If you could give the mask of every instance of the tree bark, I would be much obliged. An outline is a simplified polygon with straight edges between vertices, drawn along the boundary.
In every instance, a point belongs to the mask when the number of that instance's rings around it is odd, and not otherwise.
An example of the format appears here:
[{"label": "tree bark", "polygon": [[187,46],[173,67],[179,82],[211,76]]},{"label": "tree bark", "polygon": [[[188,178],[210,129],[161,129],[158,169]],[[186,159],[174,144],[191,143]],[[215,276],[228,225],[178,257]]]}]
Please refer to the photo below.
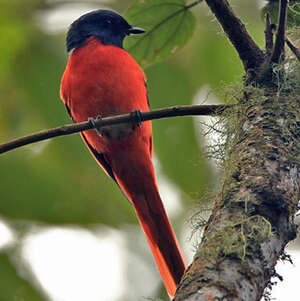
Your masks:
[{"label": "tree bark", "polygon": [[296,237],[297,228],[294,222],[300,196],[300,86],[295,73],[297,68],[290,63],[290,70],[286,69],[287,65],[278,65],[282,60],[284,52],[285,27],[288,4],[288,0],[280,0],[279,26],[274,46],[265,52],[261,51],[249,35],[244,26],[234,13],[227,0],[205,0],[213,12],[238,53],[244,65],[246,79],[239,104],[231,109],[225,116],[231,124],[229,135],[230,147],[225,149],[226,157],[224,164],[224,180],[222,188],[216,198],[213,211],[203,233],[203,237],[193,261],[186,271],[178,287],[174,300],[179,301],[222,300],[247,301],[260,300],[264,293],[265,288],[271,286],[270,277],[276,276],[275,267],[277,260],[285,257],[284,249],[288,242]]},{"label": "tree bark", "polygon": [[178,301],[185,300],[260,300],[266,287],[275,273],[275,264],[282,254],[287,243],[296,237],[296,227],[294,223],[294,216],[298,205],[300,194],[300,102],[299,93],[291,90],[284,93],[274,89],[270,90],[245,87],[244,97],[240,103],[240,111],[232,114],[238,115],[238,120],[235,125],[236,133],[225,166],[224,184],[221,192],[217,195],[214,208],[208,223],[204,231],[203,238],[193,262],[187,270],[179,286],[174,300]]}]

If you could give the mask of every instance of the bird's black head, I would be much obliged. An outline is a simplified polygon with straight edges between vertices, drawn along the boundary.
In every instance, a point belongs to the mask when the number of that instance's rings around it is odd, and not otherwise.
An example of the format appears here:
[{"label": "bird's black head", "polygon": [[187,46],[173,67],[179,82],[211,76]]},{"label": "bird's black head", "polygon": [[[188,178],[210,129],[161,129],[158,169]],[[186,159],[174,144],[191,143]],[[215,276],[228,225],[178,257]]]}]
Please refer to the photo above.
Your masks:
[{"label": "bird's black head", "polygon": [[99,9],[83,15],[78,19],[73,22],[70,27],[68,32],[66,41],[67,47],[67,51],[69,52],[73,49],[83,45],[88,37],[94,36],[99,39],[103,43],[109,45],[114,45],[122,48],[123,40],[126,35],[144,33],[145,30],[131,26],[125,19],[115,12],[108,10],[103,10]]}]

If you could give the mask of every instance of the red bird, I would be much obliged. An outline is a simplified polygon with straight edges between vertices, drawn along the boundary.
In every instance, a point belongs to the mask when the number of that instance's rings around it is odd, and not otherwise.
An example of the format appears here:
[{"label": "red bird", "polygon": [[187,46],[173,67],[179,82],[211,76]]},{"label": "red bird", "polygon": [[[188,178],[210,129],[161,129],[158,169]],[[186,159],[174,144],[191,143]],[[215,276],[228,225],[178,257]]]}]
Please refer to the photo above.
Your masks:
[{"label": "red bird", "polygon": [[[71,24],[67,36],[67,51],[71,54],[62,79],[60,93],[70,115],[74,122],[92,121],[99,116],[103,117],[134,112],[149,110],[145,76],[138,64],[122,47],[123,39],[130,34],[139,34],[146,31],[129,25],[126,20],[116,13],[108,10],[96,10],[82,16]],[[174,233],[172,229],[160,197],[152,163],[152,123],[148,121],[140,125],[124,124],[104,127],[100,133],[94,130],[84,131],[81,136],[86,145],[98,163],[104,170],[119,186],[128,198],[134,207],[151,249],[165,286],[170,297],[174,296],[178,284],[185,270],[186,265]]]}]

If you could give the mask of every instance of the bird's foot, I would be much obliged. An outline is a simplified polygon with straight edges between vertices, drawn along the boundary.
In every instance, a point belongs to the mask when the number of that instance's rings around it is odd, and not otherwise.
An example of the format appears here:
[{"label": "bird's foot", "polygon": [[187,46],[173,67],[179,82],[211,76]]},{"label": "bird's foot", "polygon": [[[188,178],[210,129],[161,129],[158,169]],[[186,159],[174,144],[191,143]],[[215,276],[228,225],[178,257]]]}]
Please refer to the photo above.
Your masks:
[{"label": "bird's foot", "polygon": [[130,114],[133,119],[132,118],[132,122],[133,124],[139,126],[137,127],[141,127],[142,123],[142,114],[140,110],[132,110]]},{"label": "bird's foot", "polygon": [[97,134],[101,137],[103,136],[103,132],[101,127],[100,127],[95,124],[95,121],[97,121],[101,119],[102,119],[101,115],[97,115],[96,120],[92,117],[90,117],[89,116],[88,121],[92,127],[96,130]]}]

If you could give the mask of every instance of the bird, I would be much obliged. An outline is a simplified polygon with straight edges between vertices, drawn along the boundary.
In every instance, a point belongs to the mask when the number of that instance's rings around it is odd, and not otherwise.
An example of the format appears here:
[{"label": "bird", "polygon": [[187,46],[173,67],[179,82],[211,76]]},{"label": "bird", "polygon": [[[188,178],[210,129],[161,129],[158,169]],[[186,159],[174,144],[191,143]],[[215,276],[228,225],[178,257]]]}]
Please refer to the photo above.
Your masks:
[{"label": "bird", "polygon": [[153,146],[151,121],[139,122],[140,112],[149,111],[149,105],[145,74],[133,57],[122,47],[125,37],[136,34],[143,34],[145,30],[131,25],[118,13],[110,10],[98,9],[81,16],[70,25],[66,39],[66,46],[69,57],[61,82],[60,95],[72,120],[76,123],[90,120],[94,126],[95,119],[122,114],[131,113],[137,117],[137,122],[126,123],[118,125],[106,126],[97,130],[90,130],[81,132],[81,137],[94,158],[106,173],[119,186],[134,208],[151,250],[168,295],[172,298],[183,275],[186,268],[186,263],[173,230],[170,223],[160,196],[152,160]]}]

